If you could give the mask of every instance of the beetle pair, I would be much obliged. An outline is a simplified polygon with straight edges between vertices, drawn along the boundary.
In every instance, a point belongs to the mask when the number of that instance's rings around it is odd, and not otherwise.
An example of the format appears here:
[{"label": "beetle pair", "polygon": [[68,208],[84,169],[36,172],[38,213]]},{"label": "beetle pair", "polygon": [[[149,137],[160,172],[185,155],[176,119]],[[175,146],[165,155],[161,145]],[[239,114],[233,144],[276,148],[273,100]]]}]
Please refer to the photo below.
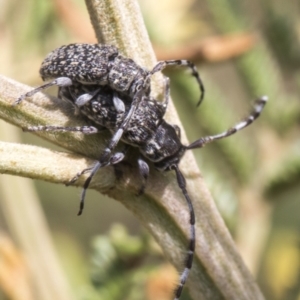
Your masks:
[{"label": "beetle pair", "polygon": [[90,134],[98,132],[99,128],[104,127],[112,133],[112,137],[96,164],[90,168],[76,175],[70,182],[76,181],[83,173],[91,172],[84,184],[81,197],[79,215],[82,213],[86,191],[94,175],[100,168],[121,162],[126,154],[122,152],[113,152],[120,140],[129,145],[138,148],[141,155],[137,159],[139,172],[143,180],[142,192],[145,186],[149,173],[148,161],[152,162],[156,168],[162,171],[175,170],[178,185],[188,205],[190,218],[190,235],[188,251],[183,272],[180,277],[180,282],[175,292],[175,299],[179,299],[192,265],[195,248],[195,216],[192,202],[187,191],[185,180],[178,166],[180,161],[186,150],[200,148],[213,141],[227,137],[248,126],[258,117],[267,101],[267,96],[257,99],[253,110],[245,119],[229,129],[219,134],[201,138],[186,147],[181,143],[179,126],[168,124],[164,119],[169,97],[169,81],[165,78],[165,94],[163,102],[159,102],[151,97],[151,76],[169,66],[186,66],[192,70],[192,74],[196,79],[200,88],[201,94],[197,105],[199,106],[204,96],[204,87],[197,70],[193,63],[186,60],[159,61],[153,69],[149,71],[137,65],[134,61],[119,54],[117,48],[110,45],[71,44],[59,48],[51,52],[43,61],[40,71],[42,79],[51,81],[21,96],[16,100],[15,105],[19,103],[26,98],[53,85],[59,86],[58,98],[73,102],[77,112],[88,117],[94,126],[72,127],[44,126],[37,126],[26,129],[30,131],[79,131],[85,134]]}]

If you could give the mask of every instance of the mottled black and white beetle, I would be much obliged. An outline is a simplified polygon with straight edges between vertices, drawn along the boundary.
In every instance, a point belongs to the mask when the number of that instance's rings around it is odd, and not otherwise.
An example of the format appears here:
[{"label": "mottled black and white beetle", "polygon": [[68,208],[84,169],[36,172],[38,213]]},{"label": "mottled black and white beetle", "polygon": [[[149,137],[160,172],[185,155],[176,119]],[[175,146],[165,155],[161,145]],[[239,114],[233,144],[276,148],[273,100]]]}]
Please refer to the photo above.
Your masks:
[{"label": "mottled black and white beetle", "polygon": [[[190,217],[190,237],[185,267],[180,277],[180,282],[175,292],[175,300],[179,298],[191,268],[195,249],[195,217],[192,202],[187,192],[185,180],[178,166],[180,161],[186,150],[200,148],[213,141],[227,137],[248,126],[258,117],[267,101],[267,97],[262,97],[256,100],[254,110],[242,121],[222,133],[201,138],[186,147],[181,143],[179,126],[168,124],[164,119],[169,97],[169,83],[166,78],[164,102],[158,102],[150,96],[150,75],[164,68],[169,62],[161,62],[150,72],[146,71],[130,60],[119,55],[115,47],[78,44],[61,47],[50,54],[43,62],[40,73],[44,79],[55,78],[53,81],[19,97],[14,104],[19,104],[22,100],[52,85],[59,85],[58,98],[72,102],[76,108],[76,112],[88,117],[94,126],[73,127],[45,126],[35,126],[24,129],[28,131],[79,131],[85,134],[95,133],[103,127],[109,130],[113,135],[108,145],[95,165],[77,174],[70,182],[75,182],[83,173],[91,172],[85,183],[81,197],[79,215],[82,213],[86,191],[95,173],[102,167],[119,163],[124,159],[125,153],[113,151],[120,140],[127,144],[138,148],[141,155],[137,160],[140,174],[143,180],[142,192],[149,174],[148,161],[153,163],[156,168],[162,171],[175,170],[178,184],[188,204]],[[193,74],[197,79],[202,91],[201,102],[204,89],[197,71],[192,66]],[[178,63],[184,65],[193,66],[192,64]],[[88,51],[92,51],[93,55],[89,56]],[[129,70],[126,74],[127,66]],[[123,86],[122,82],[127,82]]]},{"label": "mottled black and white beetle", "polygon": [[[51,86],[67,87],[77,83],[85,85],[108,85],[115,91],[132,98],[132,105],[128,115],[132,115],[140,99],[141,95],[150,95],[151,85],[151,76],[169,66],[185,66],[191,69],[193,75],[196,79],[201,91],[200,98],[197,105],[199,106],[203,99],[204,95],[204,87],[202,81],[194,64],[187,60],[171,60],[158,62],[151,71],[145,69],[136,64],[132,59],[120,55],[118,49],[114,46],[110,45],[90,44],[68,44],[60,47],[49,53],[42,63],[40,70],[40,75],[44,81],[51,80],[51,81],[26,94],[22,95],[16,102],[16,104],[20,103],[24,98],[32,96],[35,93]],[[89,97],[84,98],[89,100]]]}]

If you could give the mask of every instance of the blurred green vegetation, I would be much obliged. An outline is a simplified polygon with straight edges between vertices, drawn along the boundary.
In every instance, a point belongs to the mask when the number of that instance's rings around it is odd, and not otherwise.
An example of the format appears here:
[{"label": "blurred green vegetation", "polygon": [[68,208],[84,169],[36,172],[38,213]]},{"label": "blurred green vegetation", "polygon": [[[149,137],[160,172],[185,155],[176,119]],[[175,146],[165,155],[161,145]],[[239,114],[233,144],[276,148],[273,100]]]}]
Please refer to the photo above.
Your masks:
[{"label": "blurred green vegetation", "polygon": [[[240,33],[245,34],[254,34],[256,38],[252,46],[227,59],[212,61],[200,55],[196,59],[206,90],[205,100],[199,109],[195,109],[199,91],[194,81],[188,74],[169,69],[166,74],[171,78],[172,96],[188,137],[192,141],[204,135],[217,133],[230,127],[247,114],[254,99],[262,95],[269,95],[269,102],[260,119],[247,129],[228,139],[213,144],[194,152],[201,171],[209,187],[245,261],[256,278],[266,299],[285,300],[300,299],[300,112],[300,26],[299,19],[300,7],[298,1],[272,0],[239,1],[235,0],[162,0],[158,4],[150,0],[140,0],[145,21],[155,49],[183,49],[192,44],[202,43],[210,37],[217,37]],[[177,277],[176,272],[165,263],[161,252],[147,234],[140,228],[135,218],[115,201],[89,190],[85,213],[80,219],[76,216],[79,194],[79,190],[37,181],[36,186],[64,271],[78,299],[169,299]],[[93,42],[93,35],[86,10],[80,0],[68,0],[68,11],[61,6],[59,1],[43,0],[3,0],[0,16],[0,38],[1,42],[0,73],[33,86],[41,82],[38,74],[39,64],[48,52],[61,45],[73,42]],[[22,142],[50,147],[54,146],[29,134],[21,134]],[[7,232],[7,224],[0,212],[0,228]],[[0,292],[0,299],[11,299],[4,292]],[[129,234],[121,225],[115,226],[116,222],[121,223],[128,228]],[[190,299],[185,290],[182,300]]]}]

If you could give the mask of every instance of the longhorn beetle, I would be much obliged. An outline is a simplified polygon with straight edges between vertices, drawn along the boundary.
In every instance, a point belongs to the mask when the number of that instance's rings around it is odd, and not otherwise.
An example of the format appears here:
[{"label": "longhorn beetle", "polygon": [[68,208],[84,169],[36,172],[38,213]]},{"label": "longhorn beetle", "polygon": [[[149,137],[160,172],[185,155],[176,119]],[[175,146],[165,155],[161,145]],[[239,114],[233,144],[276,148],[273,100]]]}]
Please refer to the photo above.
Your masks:
[{"label": "longhorn beetle", "polygon": [[[200,148],[213,141],[227,137],[248,126],[258,117],[267,101],[266,96],[257,99],[253,110],[246,118],[229,129],[219,134],[203,137],[186,146],[181,143],[179,126],[167,123],[164,118],[169,98],[169,81],[165,78],[165,97],[162,103],[152,98],[150,94],[150,76],[168,65],[168,61],[158,63],[154,69],[149,72],[135,64],[132,60],[122,57],[113,46],[106,46],[78,44],[61,47],[48,55],[42,64],[40,72],[44,79],[55,78],[54,80],[19,97],[14,104],[18,104],[24,99],[54,84],[59,86],[58,98],[69,101],[76,107],[75,112],[83,115],[89,118],[95,126],[70,127],[52,126],[33,126],[23,130],[28,131],[79,131],[85,134],[93,134],[103,127],[107,129],[112,133],[112,137],[100,158],[92,167],[84,170],[76,175],[69,183],[75,182],[83,173],[90,172],[84,184],[80,202],[79,215],[83,212],[85,193],[94,175],[100,168],[121,162],[126,154],[122,152],[113,152],[120,139],[126,144],[138,148],[141,155],[137,160],[138,169],[143,181],[141,193],[144,189],[149,173],[148,160],[160,171],[175,171],[178,185],[188,205],[189,210],[190,236],[187,256],[185,262],[184,270],[180,277],[180,282],[175,291],[175,300],[179,299],[191,268],[195,249],[195,216],[193,206],[186,187],[186,182],[179,168],[179,163],[186,150]],[[200,86],[202,92],[198,106],[202,100],[204,89],[198,73],[192,64],[185,61],[170,61],[182,65],[190,66]],[[126,77],[127,66],[131,78]],[[88,51],[92,51],[93,55],[89,55]],[[124,86],[122,82],[127,82]]]},{"label": "longhorn beetle", "polygon": [[80,83],[86,85],[96,84],[97,85],[108,85],[114,90],[126,96],[130,96],[133,102],[128,115],[124,122],[125,128],[128,120],[135,111],[140,100],[141,94],[150,95],[151,85],[150,79],[153,74],[162,70],[168,66],[185,66],[191,69],[193,75],[196,79],[201,91],[200,98],[197,104],[198,107],[204,98],[204,86],[197,70],[194,64],[187,60],[170,60],[158,62],[153,69],[149,71],[139,66],[131,59],[120,55],[117,48],[111,45],[87,44],[68,44],[60,47],[49,53],[42,63],[40,70],[40,74],[43,80],[53,80],[19,97],[15,104],[20,103],[23,99],[51,86],[67,87],[75,83]]}]

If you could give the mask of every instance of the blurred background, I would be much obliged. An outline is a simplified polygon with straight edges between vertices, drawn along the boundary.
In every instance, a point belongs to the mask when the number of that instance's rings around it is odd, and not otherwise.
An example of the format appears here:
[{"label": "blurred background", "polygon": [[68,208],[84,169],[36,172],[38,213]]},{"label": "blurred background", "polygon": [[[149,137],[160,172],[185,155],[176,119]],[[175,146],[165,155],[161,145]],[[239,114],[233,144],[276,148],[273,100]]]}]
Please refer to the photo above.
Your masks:
[{"label": "blurred background", "polygon": [[[139,0],[144,19],[158,60],[182,58],[191,60],[197,64],[206,89],[205,100],[199,109],[195,109],[199,93],[195,80],[186,72],[169,68],[165,74],[171,78],[172,97],[190,141],[225,130],[247,115],[255,98],[268,94],[269,101],[262,115],[254,125],[228,139],[213,144],[194,152],[202,174],[209,188],[246,264],[256,279],[266,299],[285,300],[300,299],[300,40],[300,3],[296,0],[255,0],[251,1],[225,0],[161,0],[157,2],[149,0]],[[117,202],[92,191],[88,191],[87,204],[83,216],[77,217],[80,189],[4,175],[0,176],[0,299],[84,299],[88,300],[133,299],[170,299],[177,277],[176,271],[165,261],[159,248],[131,214]],[[73,42],[96,42],[84,2],[79,0],[0,0],[0,74],[35,87],[41,83],[38,71],[44,56],[56,47]],[[2,141],[33,144],[56,149],[53,145],[0,120],[0,136]],[[186,290],[181,300],[190,299]]]}]

